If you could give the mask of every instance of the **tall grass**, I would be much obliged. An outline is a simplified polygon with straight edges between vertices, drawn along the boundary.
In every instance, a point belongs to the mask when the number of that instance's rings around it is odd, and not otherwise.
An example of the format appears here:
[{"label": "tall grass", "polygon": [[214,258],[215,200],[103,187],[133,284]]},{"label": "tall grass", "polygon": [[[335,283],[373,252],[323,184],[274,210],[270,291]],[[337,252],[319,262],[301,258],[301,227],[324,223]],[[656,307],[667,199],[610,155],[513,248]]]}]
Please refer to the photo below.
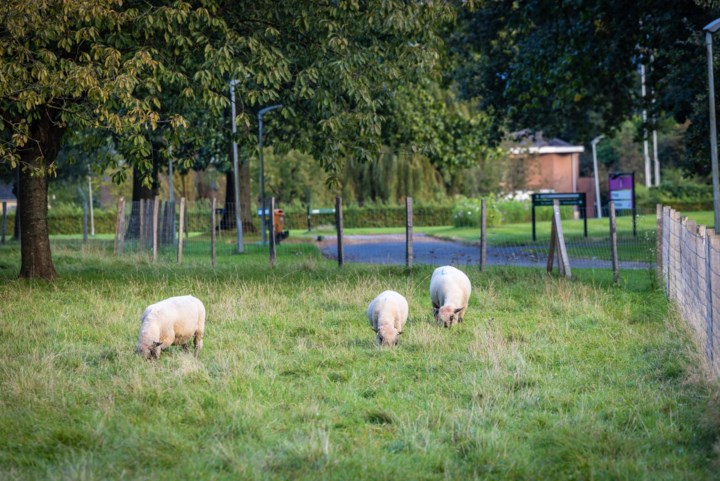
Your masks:
[{"label": "tall grass", "polygon": [[[681,323],[644,272],[628,273],[623,288],[612,287],[609,273],[577,271],[572,282],[550,278],[535,270],[500,269],[485,273],[467,269],[475,288],[465,322],[449,330],[432,323],[428,289],[431,267],[420,266],[410,271],[398,267],[347,265],[341,269],[318,256],[313,246],[281,244],[276,268],[268,268],[265,251],[250,245],[245,255],[232,255],[232,245],[222,245],[217,270],[210,269],[206,245],[194,242],[182,268],[174,265],[169,253],[155,266],[140,254],[117,259],[107,256],[107,244],[84,247],[64,240],[53,245],[60,278],[54,283],[16,281],[18,249],[13,245],[0,248],[0,479],[430,479],[694,479],[713,479],[717,470],[717,387],[702,374],[699,357]],[[208,317],[204,347],[198,358],[172,347],[156,362],[143,361],[133,353],[143,307],[164,297],[189,293],[205,301]],[[406,295],[412,317],[397,349],[378,349],[364,314],[368,301],[388,287]]]}]

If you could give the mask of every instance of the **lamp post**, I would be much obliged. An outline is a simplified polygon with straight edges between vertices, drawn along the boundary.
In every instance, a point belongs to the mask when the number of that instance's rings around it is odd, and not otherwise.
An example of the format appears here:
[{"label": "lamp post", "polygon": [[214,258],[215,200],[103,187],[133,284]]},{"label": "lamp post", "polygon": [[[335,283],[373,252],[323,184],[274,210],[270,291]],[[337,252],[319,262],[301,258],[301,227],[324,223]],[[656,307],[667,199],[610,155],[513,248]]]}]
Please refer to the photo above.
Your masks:
[{"label": "lamp post", "polygon": [[261,219],[262,241],[263,246],[266,242],[266,224],[265,203],[264,180],[263,146],[263,117],[265,114],[282,107],[281,103],[261,109],[258,113],[259,131],[259,135],[258,139],[259,147],[260,181],[261,212]]},{"label": "lamp post", "polygon": [[602,218],[602,212],[600,196],[599,187],[599,182],[597,160],[596,148],[597,144],[605,135],[599,135],[591,141],[593,159],[594,173],[595,190],[596,204],[596,218]]},{"label": "lamp post", "polygon": [[708,73],[709,103],[710,129],[711,159],[713,186],[714,226],[716,232],[720,227],[720,188],[718,180],[718,161],[717,140],[716,119],[715,102],[712,45],[712,34],[716,33],[720,28],[720,17],[704,27],[706,34],[706,45],[707,51]]},{"label": "lamp post", "polygon": [[232,125],[232,133],[233,137],[232,141],[233,153],[233,174],[234,196],[235,207],[234,205],[236,228],[236,233],[237,253],[240,254],[244,252],[242,224],[240,213],[239,186],[238,150],[238,148],[235,137],[237,129],[236,124],[236,112],[235,87],[239,81],[231,79],[230,84],[231,105]]}]

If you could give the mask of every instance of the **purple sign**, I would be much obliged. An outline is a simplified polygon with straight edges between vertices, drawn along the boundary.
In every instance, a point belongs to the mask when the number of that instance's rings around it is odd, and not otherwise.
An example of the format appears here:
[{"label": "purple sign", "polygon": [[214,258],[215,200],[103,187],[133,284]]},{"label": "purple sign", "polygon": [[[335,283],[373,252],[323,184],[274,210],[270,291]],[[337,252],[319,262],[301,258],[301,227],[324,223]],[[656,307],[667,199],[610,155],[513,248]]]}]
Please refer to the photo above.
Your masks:
[{"label": "purple sign", "polygon": [[617,210],[630,210],[634,209],[634,173],[613,173],[609,175],[609,186],[610,200],[614,202],[615,208]]}]

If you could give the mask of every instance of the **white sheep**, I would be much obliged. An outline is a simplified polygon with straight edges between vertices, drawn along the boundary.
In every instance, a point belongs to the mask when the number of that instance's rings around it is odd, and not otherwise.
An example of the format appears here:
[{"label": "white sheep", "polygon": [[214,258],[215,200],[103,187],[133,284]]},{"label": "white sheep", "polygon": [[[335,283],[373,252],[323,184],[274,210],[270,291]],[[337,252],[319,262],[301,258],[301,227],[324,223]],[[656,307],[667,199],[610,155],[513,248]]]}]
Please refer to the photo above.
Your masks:
[{"label": "white sheep", "polygon": [[471,284],[469,279],[465,273],[452,266],[443,266],[436,269],[433,273],[430,284],[430,295],[433,307],[433,314],[436,320],[442,322],[446,328],[451,327],[455,322],[459,323],[463,321],[470,297],[471,291]]},{"label": "white sheep", "polygon": [[137,352],[146,358],[159,358],[162,349],[165,349],[172,345],[182,345],[184,350],[188,350],[188,342],[194,337],[194,354],[196,359],[203,344],[202,340],[204,332],[206,311],[203,303],[195,297],[189,295],[169,298],[148,306],[143,313],[137,348]]},{"label": "white sheep", "polygon": [[367,311],[367,316],[372,328],[376,333],[376,345],[392,346],[397,344],[399,335],[403,333],[404,327],[408,317],[408,313],[409,309],[407,301],[401,294],[391,290],[388,290],[383,292],[370,302]]}]

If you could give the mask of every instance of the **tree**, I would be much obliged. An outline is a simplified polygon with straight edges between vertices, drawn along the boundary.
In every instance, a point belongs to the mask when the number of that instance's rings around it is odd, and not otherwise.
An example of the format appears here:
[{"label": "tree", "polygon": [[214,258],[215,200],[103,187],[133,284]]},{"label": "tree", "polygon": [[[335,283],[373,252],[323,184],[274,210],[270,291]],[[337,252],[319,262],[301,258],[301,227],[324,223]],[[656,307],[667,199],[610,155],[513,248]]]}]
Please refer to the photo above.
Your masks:
[{"label": "tree", "polygon": [[[717,9],[700,3],[665,0],[626,2],[615,0],[584,0],[553,2],[533,0],[519,4],[510,0],[476,2],[476,11],[463,13],[459,28],[452,41],[453,48],[462,61],[456,73],[463,96],[478,99],[483,110],[491,114],[495,141],[500,141],[504,132],[528,128],[573,142],[584,142],[600,133],[609,133],[642,109],[649,111],[649,119],[662,118],[666,112],[681,123],[690,118],[700,129],[706,125],[702,120],[708,102],[697,102],[706,90],[706,71],[702,27],[720,13]],[[644,100],[640,95],[638,70],[640,63],[647,66],[648,95]]]},{"label": "tree", "polygon": [[[20,276],[53,279],[56,274],[51,258],[47,219],[47,198],[48,176],[54,173],[56,156],[67,129],[104,128],[117,133],[134,133],[130,138],[137,152],[144,147],[141,131],[165,122],[176,127],[183,124],[183,118],[172,114],[160,115],[157,94],[159,87],[157,75],[168,75],[170,69],[162,64],[156,51],[144,45],[143,39],[171,30],[175,23],[188,21],[185,8],[149,7],[139,2],[142,11],[130,2],[103,0],[86,0],[25,2],[13,0],[0,4],[0,130],[2,137],[0,156],[5,162],[21,166],[20,193],[22,235]],[[156,15],[164,19],[156,23]]]},{"label": "tree", "polygon": [[[152,132],[166,126],[159,136],[171,146],[199,132],[200,119],[210,119],[209,128],[217,132],[223,129],[222,111],[228,106],[228,80],[239,79],[237,95],[244,100],[244,109],[238,113],[239,142],[253,144],[253,113],[270,102],[283,104],[280,141],[313,153],[331,175],[337,175],[346,157],[370,158],[378,148],[382,121],[381,107],[399,85],[434,71],[442,41],[438,26],[454,18],[455,8],[446,2],[406,2],[399,0],[320,2],[193,1],[81,0],[25,2],[12,0],[0,4],[0,158],[22,166],[21,185],[22,262],[20,276],[52,279],[56,274],[51,260],[47,221],[47,180],[55,168],[54,159],[67,129],[101,128],[121,137],[128,168],[137,167],[148,185],[153,166]],[[115,178],[122,179],[128,174],[121,169]]]}]

